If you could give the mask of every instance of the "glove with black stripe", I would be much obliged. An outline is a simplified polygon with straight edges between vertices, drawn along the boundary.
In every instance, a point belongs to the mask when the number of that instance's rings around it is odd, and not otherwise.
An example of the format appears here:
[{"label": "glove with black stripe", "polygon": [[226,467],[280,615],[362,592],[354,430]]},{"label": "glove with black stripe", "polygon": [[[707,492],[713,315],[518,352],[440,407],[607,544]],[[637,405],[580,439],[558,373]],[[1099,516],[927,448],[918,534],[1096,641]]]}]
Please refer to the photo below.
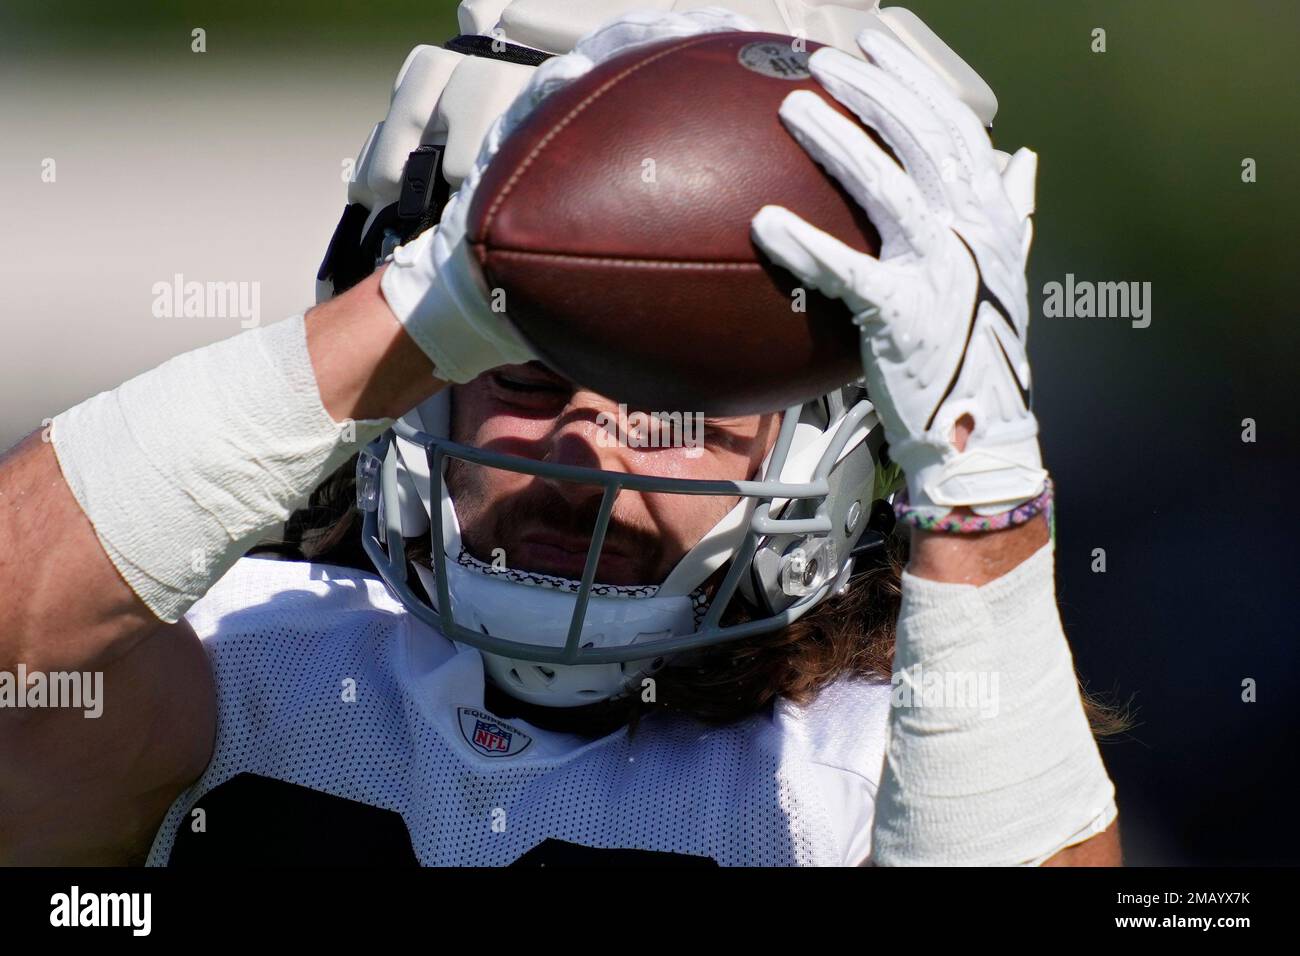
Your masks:
[{"label": "glove with black stripe", "polygon": [[[923,515],[937,518],[962,505],[983,516],[1003,512],[1037,495],[1044,486],[1036,423],[1029,401],[1030,376],[1026,351],[1028,308],[1025,268],[1031,237],[1036,154],[1023,148],[1010,158],[994,150],[983,125],[930,68],[896,40],[878,31],[865,31],[857,37],[868,63],[829,47],[810,56],[810,69],[825,89],[881,135],[898,160],[814,92],[795,91],[781,104],[781,120],[807,150],[863,206],[883,238],[879,258],[859,253],[779,206],[765,206],[754,218],[751,232],[763,251],[807,285],[847,303],[861,329],[864,368],[870,395],[885,426],[891,456],[907,474],[910,504]],[[974,425],[961,452],[952,443],[956,427],[967,415]]]}]

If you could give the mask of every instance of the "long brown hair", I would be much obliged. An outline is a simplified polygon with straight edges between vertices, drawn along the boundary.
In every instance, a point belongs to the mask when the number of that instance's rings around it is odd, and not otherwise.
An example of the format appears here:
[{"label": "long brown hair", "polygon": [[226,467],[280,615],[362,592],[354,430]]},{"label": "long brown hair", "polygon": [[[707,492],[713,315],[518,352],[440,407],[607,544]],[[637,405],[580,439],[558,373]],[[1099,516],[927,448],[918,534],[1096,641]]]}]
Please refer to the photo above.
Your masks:
[{"label": "long brown hair", "polygon": [[[848,677],[889,684],[901,596],[901,576],[908,559],[908,531],[900,526],[890,533],[875,562],[855,576],[845,594],[827,600],[784,629],[747,640],[719,645],[691,656],[685,663],[668,665],[656,675],[654,700],[648,703],[635,693],[621,699],[561,711],[524,705],[497,694],[491,705],[504,717],[520,716],[552,729],[591,734],[606,733],[625,723],[634,729],[644,715],[657,709],[683,713],[710,724],[728,724],[769,707],[779,697],[804,705],[835,680]],[[292,514],[280,538],[257,545],[250,553],[350,567],[373,574],[374,566],[363,550],[355,501],[355,457],[327,479],[312,495],[306,507]],[[1132,727],[1126,708],[1110,704],[1079,685],[1084,710],[1095,737],[1119,735]],[[428,564],[430,543],[428,538],[407,540],[407,560]],[[744,620],[757,612],[738,597],[727,611],[726,624]]]}]

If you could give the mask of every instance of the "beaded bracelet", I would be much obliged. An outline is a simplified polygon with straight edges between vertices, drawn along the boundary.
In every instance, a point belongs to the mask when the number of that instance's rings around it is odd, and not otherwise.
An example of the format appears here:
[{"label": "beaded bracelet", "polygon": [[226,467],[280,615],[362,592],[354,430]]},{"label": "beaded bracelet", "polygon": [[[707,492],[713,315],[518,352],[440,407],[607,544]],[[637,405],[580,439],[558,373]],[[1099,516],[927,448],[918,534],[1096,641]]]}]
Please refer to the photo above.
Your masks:
[{"label": "beaded bracelet", "polygon": [[898,521],[924,531],[954,533],[981,533],[998,531],[1025,523],[1041,513],[1045,513],[1054,538],[1053,485],[1050,476],[1046,481],[1042,492],[1036,497],[1006,512],[990,516],[972,515],[957,518],[951,514],[938,517],[924,516],[915,512],[908,503],[905,489],[894,503],[895,516]]}]

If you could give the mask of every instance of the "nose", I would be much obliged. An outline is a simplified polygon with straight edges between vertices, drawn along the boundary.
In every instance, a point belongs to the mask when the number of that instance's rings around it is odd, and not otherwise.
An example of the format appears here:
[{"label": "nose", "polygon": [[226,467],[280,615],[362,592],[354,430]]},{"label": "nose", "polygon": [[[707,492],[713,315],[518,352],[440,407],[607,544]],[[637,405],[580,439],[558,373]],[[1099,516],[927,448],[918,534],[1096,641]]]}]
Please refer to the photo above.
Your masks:
[{"label": "nose", "polygon": [[[557,418],[543,460],[552,463],[626,473],[631,471],[625,442],[622,438],[620,409],[617,403],[592,391],[576,389]],[[575,505],[600,500],[604,488],[590,483],[545,479],[559,494]]]}]

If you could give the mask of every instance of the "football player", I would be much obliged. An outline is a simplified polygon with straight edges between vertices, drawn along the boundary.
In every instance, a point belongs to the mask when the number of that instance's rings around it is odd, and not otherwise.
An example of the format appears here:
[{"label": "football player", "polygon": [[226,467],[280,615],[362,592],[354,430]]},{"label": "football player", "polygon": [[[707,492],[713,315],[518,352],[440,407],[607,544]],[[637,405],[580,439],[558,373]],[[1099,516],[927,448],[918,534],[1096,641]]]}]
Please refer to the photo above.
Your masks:
[{"label": "football player", "polygon": [[[35,707],[0,710],[0,855],[9,862],[522,864],[653,861],[739,865],[1118,864],[1115,792],[1101,762],[1054,601],[1051,494],[1028,401],[1026,263],[1036,157],[995,152],[986,133],[995,101],[980,79],[911,13],[860,3],[790,5],[746,0],[721,8],[627,13],[634,3],[465,2],[457,39],[415,49],[400,72],[388,117],[369,137],[320,278],[321,303],[306,314],[183,355],[57,416],[48,443],[30,435],[0,463],[0,589],[6,608],[0,667],[29,674],[102,671],[103,716]],[[500,143],[540,100],[608,58],[658,40],[724,30],[770,30],[829,44],[803,60],[825,91],[881,133],[902,166],[815,93],[794,92],[779,111],[786,128],[868,213],[883,237],[879,258],[858,253],[778,206],[753,218],[753,241],[802,283],[845,302],[860,330],[866,378],[779,413],[709,420],[692,446],[605,439],[618,402],[551,372],[491,302],[463,235],[468,202]],[[289,517],[296,560],[267,560],[262,542]],[[329,505],[355,493],[355,511]]]}]

